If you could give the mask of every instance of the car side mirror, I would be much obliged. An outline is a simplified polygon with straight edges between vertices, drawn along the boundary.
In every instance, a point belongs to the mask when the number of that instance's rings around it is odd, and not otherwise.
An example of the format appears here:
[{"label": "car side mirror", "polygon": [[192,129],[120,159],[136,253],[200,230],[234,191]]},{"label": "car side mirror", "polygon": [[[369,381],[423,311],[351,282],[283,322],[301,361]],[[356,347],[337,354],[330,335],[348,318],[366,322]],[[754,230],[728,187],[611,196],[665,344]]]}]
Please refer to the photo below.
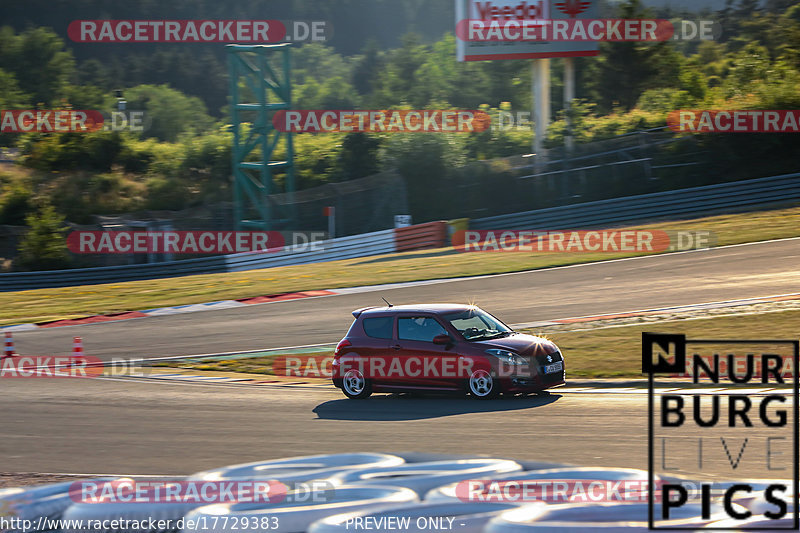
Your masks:
[{"label": "car side mirror", "polygon": [[441,334],[436,336],[432,339],[433,344],[440,345],[448,345],[452,343],[452,339],[449,335],[445,334]]}]

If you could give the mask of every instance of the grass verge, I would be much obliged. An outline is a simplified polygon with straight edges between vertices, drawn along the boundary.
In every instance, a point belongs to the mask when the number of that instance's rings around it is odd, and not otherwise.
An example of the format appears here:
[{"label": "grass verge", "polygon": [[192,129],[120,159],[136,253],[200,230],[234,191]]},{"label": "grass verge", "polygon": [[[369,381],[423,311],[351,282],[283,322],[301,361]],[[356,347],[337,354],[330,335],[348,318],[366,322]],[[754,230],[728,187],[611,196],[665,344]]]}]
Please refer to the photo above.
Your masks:
[{"label": "grass verge", "polygon": [[684,334],[690,339],[706,338],[721,339],[779,339],[796,340],[800,335],[800,311],[786,311],[757,315],[745,315],[702,319],[678,320],[671,322],[611,328],[596,330],[559,333],[545,336],[555,342],[564,354],[567,365],[568,378],[643,378],[641,371],[641,332],[673,333]]},{"label": "grass verge", "polygon": [[[0,325],[39,322],[176,305],[182,305],[306,290],[323,289],[513,272],[642,255],[627,253],[458,253],[452,247],[323,263],[282,267],[237,273],[202,275],[156,280],[0,293]],[[784,209],[719,216],[635,226],[629,229],[690,230],[708,230],[715,233],[718,246],[800,236],[800,207]]]},{"label": "grass verge", "polygon": [[[214,360],[195,362],[172,361],[153,364],[154,367],[164,367],[197,370],[198,371],[221,372],[231,372],[252,374],[275,375],[275,364],[276,360],[285,356],[278,354],[260,357],[224,360]],[[306,360],[306,358],[320,358],[333,356],[333,349],[310,353],[298,354],[294,356]]]}]

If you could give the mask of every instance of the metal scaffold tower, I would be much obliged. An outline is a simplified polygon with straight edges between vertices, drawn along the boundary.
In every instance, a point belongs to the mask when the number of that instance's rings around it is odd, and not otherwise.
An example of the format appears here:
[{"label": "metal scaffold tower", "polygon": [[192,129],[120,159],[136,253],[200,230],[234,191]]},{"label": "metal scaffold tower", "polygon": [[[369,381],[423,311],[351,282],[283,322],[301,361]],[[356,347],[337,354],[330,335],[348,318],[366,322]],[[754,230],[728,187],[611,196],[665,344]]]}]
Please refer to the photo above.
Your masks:
[{"label": "metal scaffold tower", "polygon": [[[277,111],[291,109],[290,44],[273,45],[227,45],[230,78],[231,112],[233,135],[234,218],[237,229],[254,228],[265,230],[286,229],[295,219],[294,207],[291,198],[295,190],[293,133],[277,131],[271,120]],[[269,194],[288,193],[289,201],[282,203],[284,207],[270,205]],[[275,160],[275,153],[282,138],[285,155],[281,160]],[[276,181],[275,174],[282,174],[283,180]]]}]

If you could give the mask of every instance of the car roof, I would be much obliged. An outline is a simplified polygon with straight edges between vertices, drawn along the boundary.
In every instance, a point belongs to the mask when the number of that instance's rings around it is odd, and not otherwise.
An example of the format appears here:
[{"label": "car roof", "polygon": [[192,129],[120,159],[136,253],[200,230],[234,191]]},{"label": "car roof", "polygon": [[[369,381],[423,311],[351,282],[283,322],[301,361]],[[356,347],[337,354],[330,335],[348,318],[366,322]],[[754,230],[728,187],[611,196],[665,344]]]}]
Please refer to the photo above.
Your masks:
[{"label": "car roof", "polygon": [[353,311],[354,316],[378,314],[416,312],[436,314],[447,314],[457,312],[466,311],[472,309],[477,309],[477,306],[462,304],[440,303],[438,304],[412,304],[376,307],[369,307],[358,309]]}]

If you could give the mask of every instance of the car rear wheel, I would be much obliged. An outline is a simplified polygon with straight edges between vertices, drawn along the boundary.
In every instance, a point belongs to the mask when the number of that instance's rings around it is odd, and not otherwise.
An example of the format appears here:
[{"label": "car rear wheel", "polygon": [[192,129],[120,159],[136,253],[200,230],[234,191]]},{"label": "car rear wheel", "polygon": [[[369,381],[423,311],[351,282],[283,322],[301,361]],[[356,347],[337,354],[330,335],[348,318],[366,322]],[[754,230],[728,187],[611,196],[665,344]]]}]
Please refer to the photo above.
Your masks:
[{"label": "car rear wheel", "polygon": [[490,372],[486,370],[480,369],[474,371],[470,376],[468,380],[468,389],[470,394],[477,399],[491,399],[497,397],[500,391],[499,385],[493,378]]},{"label": "car rear wheel", "polygon": [[351,369],[346,372],[342,381],[342,389],[345,395],[351,399],[364,399],[370,396],[372,392],[372,387],[370,381],[365,378],[360,370]]}]

